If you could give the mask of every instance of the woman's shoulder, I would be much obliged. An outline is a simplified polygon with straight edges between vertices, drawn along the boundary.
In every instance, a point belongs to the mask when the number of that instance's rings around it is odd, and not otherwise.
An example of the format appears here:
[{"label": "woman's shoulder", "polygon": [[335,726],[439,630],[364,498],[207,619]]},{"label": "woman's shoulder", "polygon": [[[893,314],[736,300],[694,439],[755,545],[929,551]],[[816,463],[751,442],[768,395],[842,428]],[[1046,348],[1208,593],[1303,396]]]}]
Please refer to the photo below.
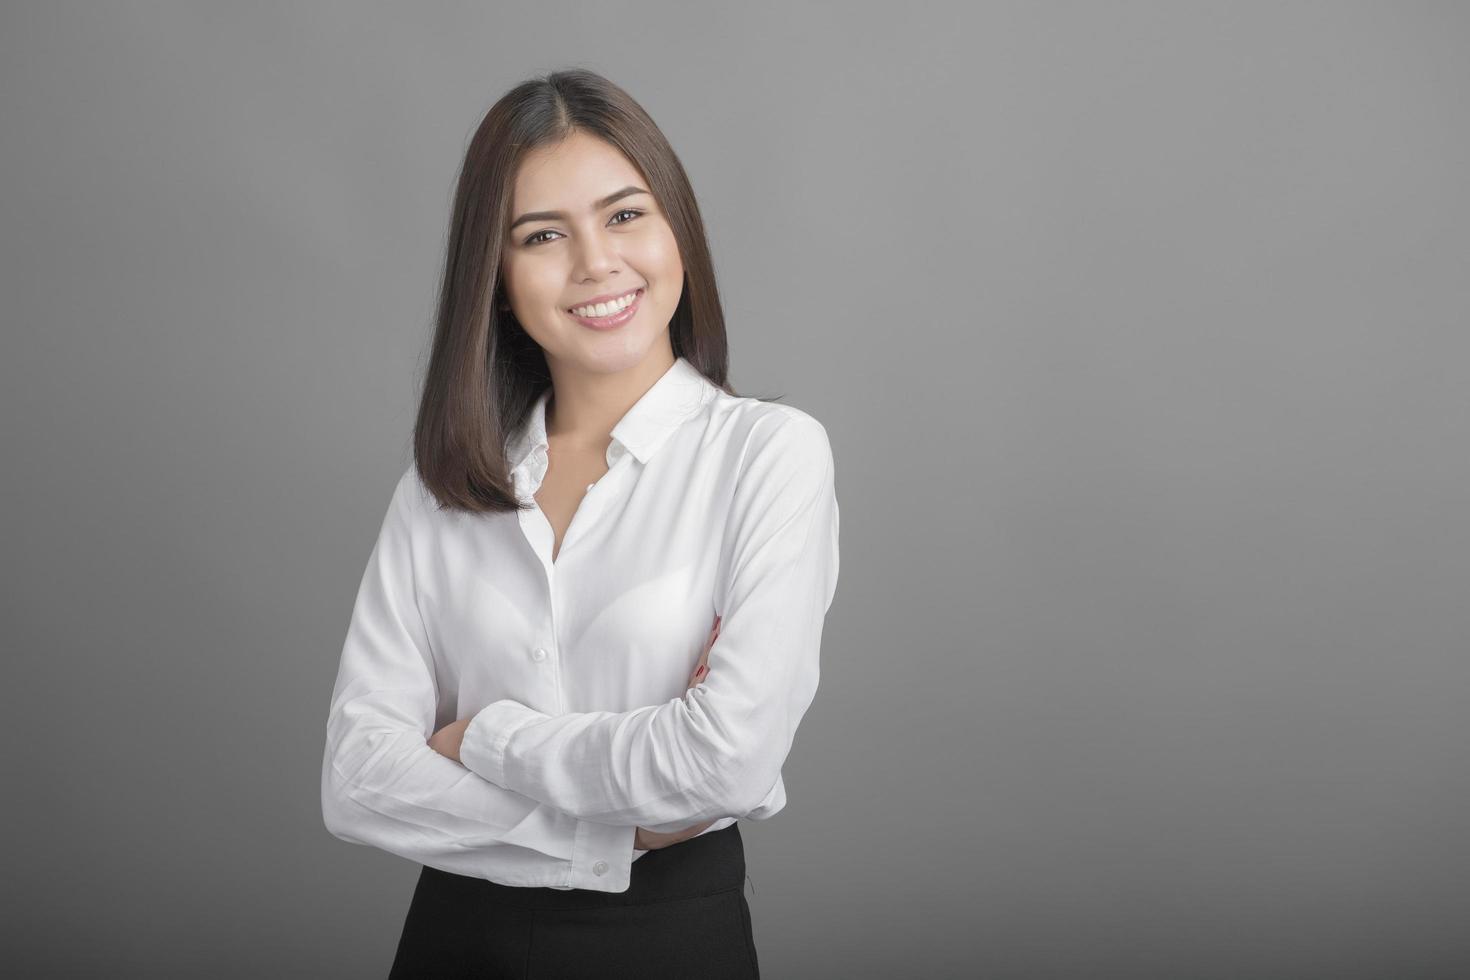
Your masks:
[{"label": "woman's shoulder", "polygon": [[825,433],[825,428],[819,420],[808,411],[787,403],[763,400],[750,396],[739,396],[719,391],[711,407],[718,423],[734,433],[767,439],[778,430],[787,429],[793,430],[787,437],[804,431]]},{"label": "woman's shoulder", "polygon": [[397,480],[392,493],[390,508],[398,513],[403,519],[414,522],[423,520],[437,510],[435,498],[423,480],[416,462],[410,462]]},{"label": "woman's shoulder", "polygon": [[781,459],[796,465],[831,465],[831,447],[826,427],[811,412],[789,404],[721,393],[713,408],[715,424],[738,449],[747,463],[762,459]]}]

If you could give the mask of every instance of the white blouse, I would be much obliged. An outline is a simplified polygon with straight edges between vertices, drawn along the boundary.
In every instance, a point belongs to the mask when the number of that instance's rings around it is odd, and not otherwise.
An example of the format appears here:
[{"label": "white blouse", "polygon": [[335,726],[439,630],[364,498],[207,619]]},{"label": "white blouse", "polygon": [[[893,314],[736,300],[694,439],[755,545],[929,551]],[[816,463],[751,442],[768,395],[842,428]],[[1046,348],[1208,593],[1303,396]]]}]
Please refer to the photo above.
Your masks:
[{"label": "white blouse", "polygon": [[[837,583],[839,517],[830,444],[823,424],[795,407],[727,394],[681,356],[613,428],[606,472],[582,498],[553,562],[553,529],[533,497],[547,470],[546,391],[506,448],[517,493],[529,511],[476,515],[440,510],[411,465],[398,482],[357,593],[330,703],[321,784],[324,825],[335,836],[445,871],[511,885],[624,892],[629,885],[636,827],[671,832],[717,817],[706,833],[779,812],[787,800],[780,771],[818,684],[820,635]],[[472,715],[457,764],[426,743],[439,727]],[[722,620],[703,681],[685,690],[718,613]]]}]

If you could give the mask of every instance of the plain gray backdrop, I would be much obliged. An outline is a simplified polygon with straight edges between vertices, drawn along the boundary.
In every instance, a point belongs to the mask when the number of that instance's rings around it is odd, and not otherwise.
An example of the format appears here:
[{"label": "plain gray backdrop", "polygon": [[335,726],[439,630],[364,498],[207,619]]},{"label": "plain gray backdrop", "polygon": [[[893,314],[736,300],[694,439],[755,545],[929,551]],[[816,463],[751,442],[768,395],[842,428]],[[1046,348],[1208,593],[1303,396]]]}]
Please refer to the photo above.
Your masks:
[{"label": "plain gray backdrop", "polygon": [[756,941],[768,978],[1445,978],[1470,976],[1470,395],[1469,7],[1402,3],[687,4],[5,3],[0,26],[0,273],[3,278],[5,757],[4,965],[12,976],[363,977],[386,974],[419,866],[326,833],[317,794],[328,699],[356,588],[411,439],[457,167],[482,113],[515,82],[559,67],[590,66],[631,91],[664,129],[694,179],[727,305],[734,385],[744,394],[781,395],[828,426],[838,467],[843,567],[824,642],[822,684],[785,769],[790,805],[771,822],[744,825]]}]

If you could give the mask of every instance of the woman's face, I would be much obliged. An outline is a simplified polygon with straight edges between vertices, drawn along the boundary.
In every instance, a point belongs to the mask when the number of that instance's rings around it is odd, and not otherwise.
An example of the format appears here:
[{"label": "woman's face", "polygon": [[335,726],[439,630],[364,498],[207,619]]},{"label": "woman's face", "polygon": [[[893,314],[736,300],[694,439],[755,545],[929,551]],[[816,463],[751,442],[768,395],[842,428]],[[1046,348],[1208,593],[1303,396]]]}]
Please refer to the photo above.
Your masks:
[{"label": "woman's face", "polygon": [[[551,366],[602,373],[620,371],[636,365],[657,348],[669,349],[668,327],[683,293],[683,267],[673,232],[638,169],[616,149],[597,137],[575,132],[559,145],[538,148],[525,157],[514,182],[509,233],[503,250],[502,279],[510,308],[527,333],[542,347]],[[606,329],[597,329],[574,316],[570,310],[609,295],[619,298],[639,290],[632,316]]]}]

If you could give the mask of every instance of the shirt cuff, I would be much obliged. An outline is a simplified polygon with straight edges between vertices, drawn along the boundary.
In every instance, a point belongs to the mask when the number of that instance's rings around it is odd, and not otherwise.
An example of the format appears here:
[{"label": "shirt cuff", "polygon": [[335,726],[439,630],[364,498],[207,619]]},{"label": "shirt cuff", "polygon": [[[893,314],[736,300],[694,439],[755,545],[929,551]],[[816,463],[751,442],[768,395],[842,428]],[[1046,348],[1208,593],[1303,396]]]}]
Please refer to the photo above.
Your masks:
[{"label": "shirt cuff", "polygon": [[490,704],[475,714],[464,733],[459,750],[461,764],[483,778],[506,789],[514,789],[505,783],[505,756],[509,741],[514,732],[525,725],[550,717],[513,700],[500,700]]},{"label": "shirt cuff", "polygon": [[630,887],[636,826],[617,826],[579,821],[576,829],[569,887],[607,892],[625,892]]}]

